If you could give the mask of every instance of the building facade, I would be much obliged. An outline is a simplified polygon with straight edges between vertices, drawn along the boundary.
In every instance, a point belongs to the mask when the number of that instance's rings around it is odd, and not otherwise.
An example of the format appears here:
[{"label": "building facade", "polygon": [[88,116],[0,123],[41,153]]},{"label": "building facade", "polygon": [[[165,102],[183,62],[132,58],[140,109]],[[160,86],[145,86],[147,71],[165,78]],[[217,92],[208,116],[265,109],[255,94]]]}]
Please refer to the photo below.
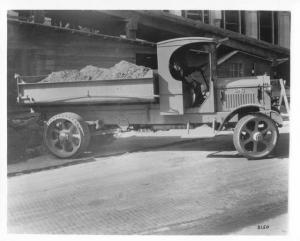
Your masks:
[{"label": "building facade", "polygon": [[227,11],[205,10],[184,10],[180,11],[172,10],[165,10],[169,13],[203,23],[212,25],[216,27],[246,35],[247,36],[283,47],[290,48],[290,32],[291,16],[290,12],[284,11],[233,11],[225,10]]},{"label": "building facade", "polygon": [[174,38],[193,36],[211,37],[220,41],[217,53],[218,60],[228,56],[235,51],[240,51],[225,62],[219,65],[220,75],[229,76],[244,76],[253,73],[252,69],[255,62],[255,74],[265,73],[286,79],[289,83],[290,12],[254,11],[222,11],[200,10],[184,10],[180,11],[168,10],[155,11],[145,10],[116,10],[112,11],[96,10],[81,11],[77,10],[34,10],[18,11],[8,11],[7,37],[8,59],[7,73],[8,99],[9,110],[19,109],[16,103],[17,88],[13,73],[32,76],[47,75],[55,71],[70,69],[80,69],[87,65],[94,65],[100,67],[109,67],[122,60],[126,60],[130,62],[157,69],[156,42]]}]

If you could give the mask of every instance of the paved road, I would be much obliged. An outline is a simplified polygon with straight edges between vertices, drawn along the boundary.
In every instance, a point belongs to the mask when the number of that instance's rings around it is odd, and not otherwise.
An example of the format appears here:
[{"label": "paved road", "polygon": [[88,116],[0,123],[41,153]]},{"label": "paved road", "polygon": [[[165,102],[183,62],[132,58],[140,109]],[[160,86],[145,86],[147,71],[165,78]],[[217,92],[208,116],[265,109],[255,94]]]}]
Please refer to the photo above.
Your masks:
[{"label": "paved road", "polygon": [[[83,234],[225,234],[237,232],[248,227],[255,227],[259,224],[265,224],[270,226],[268,232],[272,234],[281,234],[285,232],[284,228],[285,224],[280,225],[276,222],[267,222],[287,214],[288,184],[288,149],[289,135],[283,133],[274,158],[254,161],[250,161],[237,155],[232,144],[231,136],[219,136],[215,138],[201,139],[192,142],[179,144],[151,150],[124,154],[117,156],[96,158],[94,162],[83,163],[71,166],[8,178],[8,232],[13,233]],[[264,234],[267,230],[257,230],[257,234]],[[277,223],[273,228],[272,223]]]}]

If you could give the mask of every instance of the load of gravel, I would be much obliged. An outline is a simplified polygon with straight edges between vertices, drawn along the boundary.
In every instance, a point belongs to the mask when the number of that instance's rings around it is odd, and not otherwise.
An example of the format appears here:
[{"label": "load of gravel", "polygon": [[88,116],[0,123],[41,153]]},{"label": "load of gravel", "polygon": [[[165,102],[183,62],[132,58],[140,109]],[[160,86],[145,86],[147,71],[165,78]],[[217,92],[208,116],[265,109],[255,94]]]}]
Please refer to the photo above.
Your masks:
[{"label": "load of gravel", "polygon": [[39,82],[43,82],[41,83],[49,82],[64,82],[81,81],[88,80],[88,77],[81,74],[80,73],[78,70],[62,70],[64,71],[53,72],[44,79]]},{"label": "load of gravel", "polygon": [[80,72],[83,76],[87,76],[90,80],[96,80],[109,79],[111,75],[109,69],[101,68],[90,65],[88,65],[80,70]]},{"label": "load of gravel", "polygon": [[121,61],[110,68],[100,68],[95,66],[89,65],[85,67],[80,70],[67,70],[55,72],[51,73],[49,76],[39,82],[45,83],[46,82],[73,82],[77,81],[98,80],[121,79],[149,78],[153,78],[153,73],[152,69],[143,66],[139,66],[129,62],[125,61]]},{"label": "load of gravel", "polygon": [[111,73],[111,77],[114,79],[118,79],[139,78],[144,78],[150,70],[151,69],[143,66],[138,66],[134,64],[130,63],[126,61],[121,61],[110,69]]}]

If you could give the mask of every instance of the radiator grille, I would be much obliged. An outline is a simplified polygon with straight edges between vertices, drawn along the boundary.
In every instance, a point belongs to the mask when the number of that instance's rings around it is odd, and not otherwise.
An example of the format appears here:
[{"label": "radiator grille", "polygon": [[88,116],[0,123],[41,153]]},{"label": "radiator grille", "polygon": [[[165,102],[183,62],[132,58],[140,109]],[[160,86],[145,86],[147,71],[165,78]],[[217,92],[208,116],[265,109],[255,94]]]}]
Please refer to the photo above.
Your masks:
[{"label": "radiator grille", "polygon": [[235,108],[242,105],[251,104],[255,104],[256,102],[255,94],[253,93],[244,93],[242,94],[226,94],[225,97],[225,107],[226,109],[230,109]]}]

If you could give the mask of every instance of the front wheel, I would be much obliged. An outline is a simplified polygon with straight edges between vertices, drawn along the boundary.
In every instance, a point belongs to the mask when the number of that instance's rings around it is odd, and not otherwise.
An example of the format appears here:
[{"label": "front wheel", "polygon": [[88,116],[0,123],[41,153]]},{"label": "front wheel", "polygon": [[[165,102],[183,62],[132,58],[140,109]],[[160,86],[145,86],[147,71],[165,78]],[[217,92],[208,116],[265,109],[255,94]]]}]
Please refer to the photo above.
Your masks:
[{"label": "front wheel", "polygon": [[261,114],[250,114],[252,115],[247,115],[239,120],[235,128],[233,138],[234,145],[237,151],[242,155],[250,159],[257,159],[265,157],[271,153],[274,149],[277,143],[279,135],[277,126],[273,120],[268,117]]},{"label": "front wheel", "polygon": [[44,132],[44,141],[46,146],[51,153],[60,158],[68,158],[75,157],[79,156],[82,152],[84,152],[88,145],[90,140],[90,134],[89,129],[87,125],[79,115],[69,112],[58,114],[49,119],[45,127]]}]

